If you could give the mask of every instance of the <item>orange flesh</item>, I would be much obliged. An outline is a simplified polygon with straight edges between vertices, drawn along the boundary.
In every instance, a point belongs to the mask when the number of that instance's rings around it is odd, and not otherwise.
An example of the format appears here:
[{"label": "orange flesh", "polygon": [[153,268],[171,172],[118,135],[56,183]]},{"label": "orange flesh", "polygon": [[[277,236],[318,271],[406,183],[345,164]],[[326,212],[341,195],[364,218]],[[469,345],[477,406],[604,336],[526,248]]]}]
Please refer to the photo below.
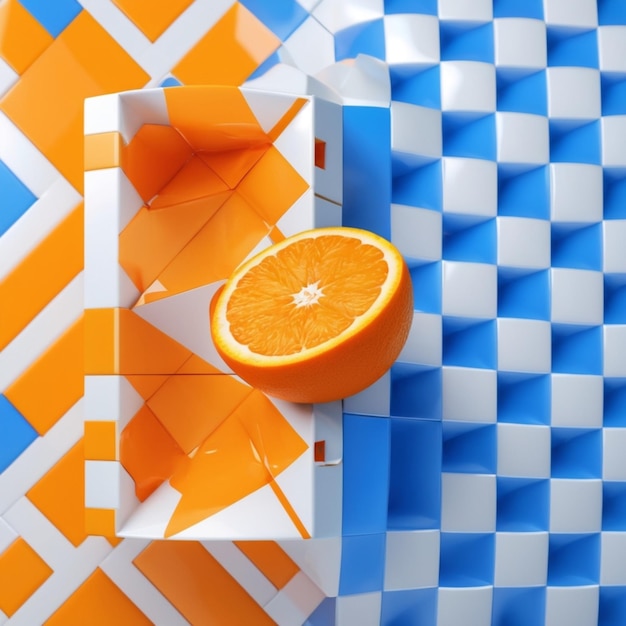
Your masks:
[{"label": "orange flesh", "polygon": [[255,353],[267,356],[292,355],[319,345],[338,336],[350,327],[354,320],[368,311],[378,297],[390,270],[381,250],[358,239],[344,236],[328,235],[300,240],[264,259],[242,276],[228,303],[226,314],[232,336]]}]

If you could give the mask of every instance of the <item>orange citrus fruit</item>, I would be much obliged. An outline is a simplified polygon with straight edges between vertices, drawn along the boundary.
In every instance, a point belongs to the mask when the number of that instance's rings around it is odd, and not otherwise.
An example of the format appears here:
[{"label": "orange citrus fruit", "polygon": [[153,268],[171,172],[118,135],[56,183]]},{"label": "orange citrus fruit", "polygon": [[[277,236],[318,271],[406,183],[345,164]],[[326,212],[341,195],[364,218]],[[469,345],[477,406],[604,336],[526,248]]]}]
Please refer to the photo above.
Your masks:
[{"label": "orange citrus fruit", "polygon": [[253,386],[273,396],[295,402],[326,402],[355,394],[373,383],[389,369],[399,354],[408,336],[413,314],[412,281],[402,256],[392,244],[372,232],[346,227],[330,227],[307,231],[288,238],[266,249],[238,267],[214,298],[211,308],[211,332],[217,351],[236,374]]}]

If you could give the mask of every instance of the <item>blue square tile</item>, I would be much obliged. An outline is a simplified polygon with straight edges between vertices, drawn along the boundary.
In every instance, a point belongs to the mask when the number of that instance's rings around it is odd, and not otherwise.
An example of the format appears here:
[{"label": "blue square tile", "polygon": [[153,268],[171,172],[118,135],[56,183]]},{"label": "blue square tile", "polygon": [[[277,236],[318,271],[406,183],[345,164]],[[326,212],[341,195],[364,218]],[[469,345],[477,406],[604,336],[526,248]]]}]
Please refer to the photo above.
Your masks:
[{"label": "blue square tile", "polygon": [[599,592],[599,603],[598,626],[623,626],[626,622],[626,586],[601,586]]},{"label": "blue square tile", "polygon": [[548,586],[568,586],[591,585],[599,583],[600,560],[600,534],[561,534],[551,533],[549,540],[548,571]]},{"label": "blue square tile", "polygon": [[622,73],[615,73],[603,72],[601,75],[601,92],[602,116],[615,115],[626,115],[626,74]]},{"label": "blue square tile", "polygon": [[568,478],[577,479],[602,478],[602,429],[565,428],[553,427],[551,431],[551,477],[556,478]]},{"label": "blue square tile", "polygon": [[[598,0],[597,4],[599,25],[626,25],[626,4],[621,0]],[[623,622],[626,623],[626,618]]]},{"label": "blue square tile", "polygon": [[552,119],[549,123],[550,149],[550,158],[552,162],[601,164],[601,153],[600,124],[599,120],[592,121],[568,120],[558,120]]},{"label": "blue square tile", "polygon": [[498,163],[498,216],[525,217],[543,219],[550,219],[550,176],[548,166],[534,166],[507,164]]},{"label": "blue square tile", "polygon": [[493,0],[493,12],[494,18],[500,18],[513,17],[543,19],[543,4],[542,0]]},{"label": "blue square tile", "polygon": [[468,587],[489,585],[493,584],[494,566],[495,533],[462,533],[442,532],[441,537],[440,569],[439,584],[444,587]]},{"label": "blue square tile", "polygon": [[443,427],[442,471],[447,472],[495,474],[497,457],[496,452],[496,424],[479,424],[467,422],[445,421]]},{"label": "blue square tile", "polygon": [[432,67],[418,68],[413,67],[407,71],[394,66],[390,68],[392,100],[426,107],[439,109],[441,105],[440,90],[440,69],[438,65]]},{"label": "blue square tile", "polygon": [[38,436],[35,430],[4,395],[0,395],[0,472],[4,471]]},{"label": "blue square tile", "polygon": [[546,603],[546,587],[522,587],[500,588],[494,588],[492,616],[491,626],[537,626],[544,623]]},{"label": "blue square tile", "polygon": [[492,22],[482,23],[451,21],[440,21],[440,55],[442,61],[466,60],[490,63],[494,63],[494,39]]},{"label": "blue square tile", "polygon": [[475,216],[444,213],[442,222],[443,232],[442,254],[444,260],[495,264],[497,260],[497,245],[496,222],[495,218],[486,218]]},{"label": "blue square tile", "polygon": [[437,160],[418,165],[411,165],[392,154],[392,203],[440,211],[442,210],[442,175],[441,160]]},{"label": "blue square tile", "polygon": [[442,291],[442,271],[441,262],[436,262],[426,263],[409,260],[407,262],[413,285],[414,310],[427,313],[441,313]]},{"label": "blue square tile", "polygon": [[508,372],[498,372],[497,381],[498,414],[497,418],[499,422],[508,423],[537,424],[544,425],[549,424],[551,411],[551,392],[550,375],[546,374],[542,375]]},{"label": "blue square tile", "polygon": [[626,531],[626,482],[620,481],[603,481],[603,488],[602,511],[602,531],[618,531],[622,532]]},{"label": "blue square tile", "polygon": [[[390,120],[389,108],[375,107],[343,106],[343,138],[344,142],[343,159],[343,225],[366,229],[376,233],[390,241],[391,169],[389,165],[391,149]],[[369,132],[362,132],[365,127]]]},{"label": "blue square tile", "polygon": [[274,0],[270,3],[260,0],[240,0],[240,2],[262,22],[268,28],[283,41],[291,35],[297,27],[301,25],[308,16],[308,14],[300,4],[294,0]]},{"label": "blue square tile", "polygon": [[605,324],[626,324],[626,273],[618,273],[614,274],[604,274],[604,318]]},{"label": "blue square tile", "polygon": [[82,10],[82,6],[75,0],[55,0],[52,2],[49,0],[20,0],[20,2],[53,37],[57,37]]},{"label": "blue square tile", "polygon": [[2,190],[2,200],[0,204],[0,235],[7,231],[26,211],[37,199],[34,195],[13,173],[1,160],[0,162],[0,190]]},{"label": "blue square tile", "polygon": [[553,267],[595,270],[602,271],[602,227],[600,223],[590,225],[573,223],[553,223],[551,227],[551,263]]},{"label": "blue square tile", "polygon": [[383,589],[385,562],[386,533],[343,536],[342,541],[341,570],[340,574],[339,595],[346,595],[379,591]]},{"label": "blue square tile", "polygon": [[384,6],[385,14],[397,14],[401,13],[412,14],[420,14],[437,15],[438,8],[438,4],[437,0],[384,0]]},{"label": "blue square tile", "polygon": [[303,626],[335,626],[336,622],[336,598],[327,596],[309,617]]},{"label": "blue square tile", "polygon": [[461,113],[443,112],[442,117],[443,156],[474,158],[496,160],[496,135],[495,114],[473,113]]},{"label": "blue square tile", "polygon": [[587,374],[602,374],[603,368],[602,333],[602,326],[584,326],[569,324],[552,324],[552,371],[556,373]]},{"label": "blue square tile", "polygon": [[550,319],[550,275],[549,270],[542,270],[538,271],[505,267],[498,267],[498,317],[546,320]]},{"label": "blue square tile", "polygon": [[382,601],[381,626],[437,626],[437,588],[426,588],[424,589],[416,589],[389,591],[383,592]]},{"label": "blue square tile", "polygon": [[573,66],[599,68],[598,54],[597,29],[585,30],[575,28],[556,26],[547,26],[547,54],[548,66]]},{"label": "blue square tile", "polygon": [[547,115],[547,89],[546,72],[542,70],[506,69],[498,69],[496,73],[497,101],[497,111],[514,112],[541,115]]},{"label": "blue square tile", "polygon": [[550,497],[549,480],[497,476],[497,501],[496,530],[502,532],[530,532],[547,531],[549,527],[549,511]]},{"label": "blue square tile", "polygon": [[611,168],[605,167],[603,170],[603,205],[604,219],[626,219],[626,168]]},{"label": "blue square tile", "polygon": [[340,31],[335,34],[335,56],[337,61],[354,58],[361,54],[365,54],[377,58],[381,60],[385,60],[385,40],[383,19],[359,23]]},{"label": "blue square tile", "polygon": [[626,378],[614,378],[604,377],[604,384],[603,421],[603,426],[614,427],[621,427],[626,426]]},{"label": "blue square tile", "polygon": [[471,367],[489,369],[495,369],[497,360],[496,337],[496,320],[479,320],[446,316],[443,319],[443,364],[450,366]]},{"label": "blue square tile", "polygon": [[343,535],[352,535],[385,532],[387,524],[387,508],[389,483],[390,435],[390,422],[387,418],[367,417],[344,413],[343,427]]},{"label": "blue square tile", "polygon": [[398,362],[391,367],[391,414],[400,417],[409,417],[430,420],[440,420],[442,413],[442,376],[440,368],[436,368]]},{"label": "blue square tile", "polygon": [[391,417],[391,456],[388,519],[388,530],[413,530],[438,529],[440,525],[441,497],[442,439],[442,422]]}]

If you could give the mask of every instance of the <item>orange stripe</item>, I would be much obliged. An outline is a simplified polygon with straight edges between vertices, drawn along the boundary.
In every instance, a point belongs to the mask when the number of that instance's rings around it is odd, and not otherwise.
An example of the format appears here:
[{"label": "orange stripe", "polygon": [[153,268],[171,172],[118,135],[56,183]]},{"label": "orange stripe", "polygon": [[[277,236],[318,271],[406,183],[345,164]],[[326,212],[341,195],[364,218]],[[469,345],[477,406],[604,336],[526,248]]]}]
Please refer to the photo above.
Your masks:
[{"label": "orange stripe", "polygon": [[121,163],[121,156],[123,145],[123,141],[120,132],[108,132],[85,136],[84,153],[84,167],[86,171],[109,168],[119,167]]},{"label": "orange stripe", "polygon": [[275,480],[271,480],[270,485],[289,517],[294,524],[303,539],[308,539],[312,537],[303,523],[298,516],[288,499]]},{"label": "orange stripe", "polygon": [[293,561],[275,541],[235,541],[235,545],[243,552],[277,589],[281,589],[300,571],[298,566]]},{"label": "orange stripe", "polygon": [[292,121],[302,108],[308,101],[306,98],[297,98],[280,120],[275,125],[268,134],[272,142],[274,142]]},{"label": "orange stripe", "polygon": [[0,283],[0,303],[4,303],[0,317],[0,349],[4,348],[83,268],[83,209],[82,204],[77,207],[33,250]]}]

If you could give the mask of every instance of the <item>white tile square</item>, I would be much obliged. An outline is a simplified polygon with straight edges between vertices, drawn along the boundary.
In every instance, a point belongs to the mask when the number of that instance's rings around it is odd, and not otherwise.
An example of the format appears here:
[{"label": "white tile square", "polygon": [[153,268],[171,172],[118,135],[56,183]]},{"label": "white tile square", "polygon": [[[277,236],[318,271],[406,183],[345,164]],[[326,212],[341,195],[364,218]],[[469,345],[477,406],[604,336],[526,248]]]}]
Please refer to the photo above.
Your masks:
[{"label": "white tile square", "polygon": [[602,585],[626,585],[626,568],[624,565],[626,562],[626,533],[622,532],[603,532],[601,536],[601,560],[600,581]]},{"label": "white tile square", "polygon": [[545,626],[598,626],[599,587],[595,585],[588,586],[556,587],[547,587],[546,594]]},{"label": "white tile square", "polygon": [[358,624],[361,626],[379,626],[381,613],[382,599],[382,592],[374,592],[344,596],[338,596],[336,602],[336,626],[354,626]]},{"label": "white tile square", "polygon": [[496,475],[455,473],[443,473],[442,475],[441,496],[442,500],[441,525],[441,531],[468,532],[495,532],[496,516]]},{"label": "white tile square", "polygon": [[120,507],[120,475],[121,465],[116,461],[93,461],[87,460],[85,463],[85,507],[90,508],[117,509]]},{"label": "white tile square", "polygon": [[385,579],[384,590],[414,589],[428,587],[434,587],[438,585],[439,572],[440,534],[438,530],[430,530],[426,531],[400,531],[387,533],[386,544]]},{"label": "white tile square", "polygon": [[551,432],[549,427],[536,425],[499,423],[497,427],[497,475],[502,476],[537,478],[549,478],[551,470]]},{"label": "white tile square", "polygon": [[441,111],[402,102],[394,101],[391,104],[391,144],[392,151],[424,157],[439,158],[442,153],[442,136]]},{"label": "white tile square", "polygon": [[476,422],[495,423],[497,418],[497,373],[493,370],[473,368],[452,367],[446,366],[443,370],[443,420],[450,420]]},{"label": "white tile square", "polygon": [[582,428],[601,428],[603,421],[603,377],[590,375],[558,374],[551,374],[551,425],[559,427]]},{"label": "white tile square", "polygon": [[496,85],[495,68],[493,64],[473,61],[445,61],[440,64],[441,98],[441,108],[445,111],[471,111],[492,112],[496,110]]},{"label": "white tile square", "polygon": [[603,479],[610,480],[626,481],[626,428],[610,428],[608,427],[603,429]]},{"label": "white tile square", "polygon": [[478,587],[438,588],[437,626],[488,626],[491,622],[491,617],[493,590],[492,586]]},{"label": "white tile square", "polygon": [[497,266],[486,264],[443,261],[443,280],[442,309],[444,315],[472,317],[479,318],[495,318],[497,313]]},{"label": "white tile square", "polygon": [[497,143],[497,157],[500,162],[538,164],[545,164],[549,162],[549,132],[548,117],[523,113],[497,112],[496,117]]},{"label": "white tile square", "polygon": [[620,219],[616,220],[605,220],[603,224],[603,256],[604,254],[603,267],[604,271],[614,273],[626,272],[626,219]]},{"label": "white tile square", "polygon": [[385,52],[385,61],[391,65],[416,64],[431,64],[438,63],[440,58],[439,22],[436,16],[412,14],[394,14],[384,16]]},{"label": "white tile square", "polygon": [[616,115],[612,116],[606,116],[601,119],[602,149],[602,164],[605,166],[611,166],[626,167],[626,142],[624,139],[626,136],[626,115]]},{"label": "white tile square", "polygon": [[408,338],[397,360],[402,362],[428,365],[441,366],[442,362],[442,319],[440,315],[414,312],[413,317],[413,321]]},{"label": "white tile square", "polygon": [[443,181],[443,212],[448,212],[492,217],[497,214],[497,166],[495,162],[478,159],[450,157],[444,157],[442,161]]},{"label": "white tile square", "polygon": [[551,287],[552,291],[551,306],[551,321],[561,323],[599,325],[603,323],[603,314],[604,284],[602,272],[587,270],[556,268],[551,268]]},{"label": "white tile square", "polygon": [[547,55],[546,26],[544,22],[536,19],[514,18],[498,18],[493,20],[495,44],[495,59],[496,65],[501,66],[541,69],[547,67]]},{"label": "white tile square", "polygon": [[577,67],[549,67],[547,71],[548,105],[548,112],[550,116],[555,118],[582,119],[599,118],[601,114],[600,81],[600,73],[597,69]]},{"label": "white tile square", "polygon": [[550,479],[550,531],[558,533],[587,533],[600,532],[602,523],[602,480]]},{"label": "white tile square", "polygon": [[550,25],[557,25],[588,28],[595,28],[598,24],[598,18],[596,0],[544,0],[544,15],[546,22]]},{"label": "white tile square", "polygon": [[607,72],[626,72],[626,25],[606,25],[598,28],[598,38],[599,58],[600,70]]},{"label": "white tile square", "polygon": [[610,377],[626,377],[626,325],[605,325],[603,329],[604,337],[603,335],[604,375]]},{"label": "white tile square", "polygon": [[498,532],[496,536],[495,553],[495,571],[494,584],[499,587],[518,587],[541,586],[545,585],[547,581],[548,549],[548,532],[532,532],[516,533]]},{"label": "white tile square", "polygon": [[551,326],[549,322],[533,320],[499,318],[497,322],[498,326],[498,369],[510,371],[548,373],[551,369]]},{"label": "white tile square", "polygon": [[403,256],[415,259],[440,260],[442,252],[442,214],[437,211],[397,204],[391,204],[391,241],[396,246]]},{"label": "white tile square", "polygon": [[603,186],[602,167],[588,164],[560,163],[551,163],[550,170],[551,218],[556,221],[571,222],[598,222],[602,220],[603,214]]},{"label": "white tile square", "polygon": [[549,221],[530,218],[502,216],[497,218],[498,246],[497,255],[499,265],[517,267],[542,269],[550,267],[551,261],[551,233]]}]

